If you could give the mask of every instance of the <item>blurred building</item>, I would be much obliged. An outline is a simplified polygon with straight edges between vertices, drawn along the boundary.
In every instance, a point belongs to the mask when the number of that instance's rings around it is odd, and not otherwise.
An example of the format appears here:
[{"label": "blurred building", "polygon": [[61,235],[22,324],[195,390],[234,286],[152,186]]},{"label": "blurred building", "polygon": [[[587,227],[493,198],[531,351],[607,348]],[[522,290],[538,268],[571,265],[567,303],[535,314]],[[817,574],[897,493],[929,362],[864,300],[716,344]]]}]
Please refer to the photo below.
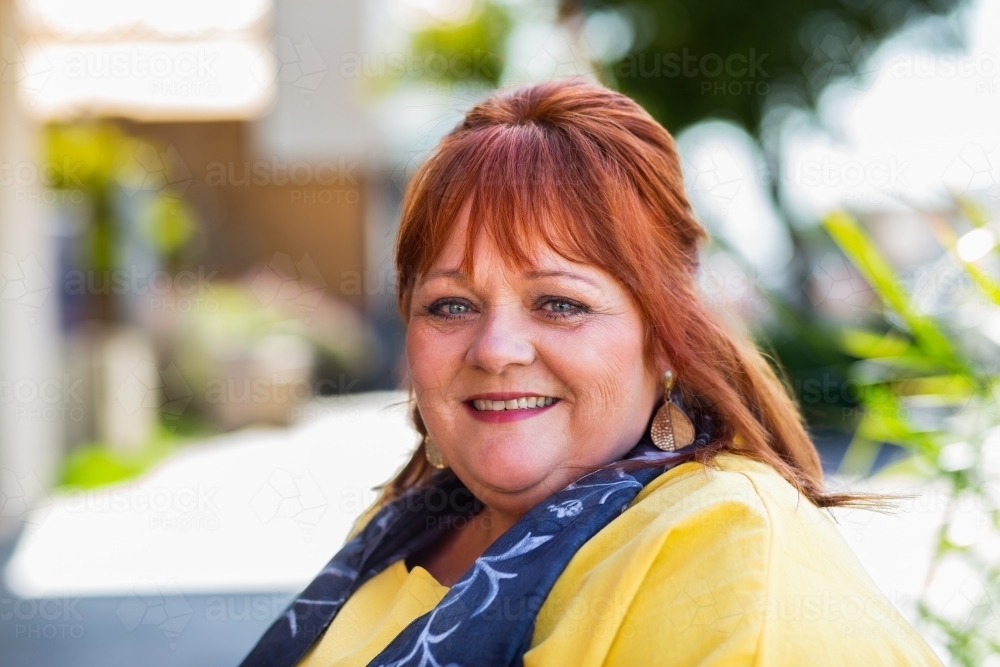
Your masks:
[{"label": "blurred building", "polygon": [[[362,52],[365,27],[361,0],[222,0],[166,3],[148,2],[6,0],[3,4],[3,86],[0,90],[0,139],[5,175],[0,192],[0,379],[0,464],[5,516],[21,516],[55,479],[65,446],[95,440],[129,448],[142,444],[164,408],[205,397],[181,362],[178,376],[170,355],[186,343],[188,314],[212,309],[219,288],[237,283],[264,308],[292,307],[299,321],[295,336],[330,341],[333,380],[324,376],[323,360],[283,335],[264,337],[245,346],[234,336],[218,371],[251,381],[259,376],[335,393],[394,385],[399,332],[394,313],[390,256],[400,188],[392,184],[397,169],[357,76],[343,75],[340,64]],[[71,140],[78,128],[115,137],[117,147],[105,178],[115,237],[112,264],[80,263],[102,232],[85,166],[54,154],[48,128],[60,128]],[[166,238],[189,222],[196,230],[191,251],[161,252],[139,230],[160,201],[166,202]],[[286,415],[287,407],[253,403],[216,411],[224,427]]]}]

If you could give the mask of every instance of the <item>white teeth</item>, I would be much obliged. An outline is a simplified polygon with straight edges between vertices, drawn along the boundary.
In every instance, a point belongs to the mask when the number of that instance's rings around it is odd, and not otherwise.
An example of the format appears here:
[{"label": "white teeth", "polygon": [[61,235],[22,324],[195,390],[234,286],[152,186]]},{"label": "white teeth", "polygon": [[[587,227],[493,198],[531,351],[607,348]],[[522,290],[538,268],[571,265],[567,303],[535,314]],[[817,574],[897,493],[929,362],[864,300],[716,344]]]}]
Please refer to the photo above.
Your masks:
[{"label": "white teeth", "polygon": [[529,397],[521,397],[504,401],[499,401],[480,399],[473,400],[473,404],[476,410],[483,411],[497,411],[523,409],[529,409],[551,405],[556,400],[552,397],[531,396]]}]

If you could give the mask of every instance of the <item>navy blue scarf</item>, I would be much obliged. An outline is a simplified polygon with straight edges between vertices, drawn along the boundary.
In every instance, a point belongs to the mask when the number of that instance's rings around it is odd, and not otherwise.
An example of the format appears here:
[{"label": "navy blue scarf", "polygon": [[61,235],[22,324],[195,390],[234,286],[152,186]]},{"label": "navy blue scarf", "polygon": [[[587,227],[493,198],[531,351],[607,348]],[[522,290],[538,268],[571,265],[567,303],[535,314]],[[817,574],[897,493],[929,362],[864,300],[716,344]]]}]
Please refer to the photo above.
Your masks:
[{"label": "navy blue scarf", "polygon": [[[554,583],[580,547],[626,509],[645,485],[687,457],[657,450],[647,433],[624,459],[589,473],[535,506],[502,535],[474,563],[434,609],[413,621],[369,664],[374,667],[473,666],[520,666],[532,639],[536,616]],[[437,472],[427,487],[410,490],[378,511],[361,533],[347,543],[264,634],[240,667],[293,667],[323,633],[344,603],[361,585],[398,560],[420,552],[453,525],[475,513],[481,506],[450,470]],[[697,437],[686,451],[709,443],[713,426],[708,416],[700,414],[695,422]]]}]

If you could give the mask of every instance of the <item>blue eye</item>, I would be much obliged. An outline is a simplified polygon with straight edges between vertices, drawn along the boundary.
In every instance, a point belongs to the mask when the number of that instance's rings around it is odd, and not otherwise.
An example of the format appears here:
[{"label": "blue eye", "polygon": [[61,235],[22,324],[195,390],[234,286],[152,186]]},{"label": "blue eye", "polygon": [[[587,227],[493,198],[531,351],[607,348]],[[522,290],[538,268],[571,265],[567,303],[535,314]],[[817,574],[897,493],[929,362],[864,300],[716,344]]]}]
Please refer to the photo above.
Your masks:
[{"label": "blue eye", "polygon": [[427,314],[433,317],[446,320],[455,319],[473,311],[468,303],[462,300],[452,299],[443,299],[435,302],[426,308]]},{"label": "blue eye", "polygon": [[[562,298],[549,298],[543,302],[543,309],[551,319],[566,319],[579,316],[589,312],[589,309],[584,305]],[[546,309],[545,306],[552,306]]]}]

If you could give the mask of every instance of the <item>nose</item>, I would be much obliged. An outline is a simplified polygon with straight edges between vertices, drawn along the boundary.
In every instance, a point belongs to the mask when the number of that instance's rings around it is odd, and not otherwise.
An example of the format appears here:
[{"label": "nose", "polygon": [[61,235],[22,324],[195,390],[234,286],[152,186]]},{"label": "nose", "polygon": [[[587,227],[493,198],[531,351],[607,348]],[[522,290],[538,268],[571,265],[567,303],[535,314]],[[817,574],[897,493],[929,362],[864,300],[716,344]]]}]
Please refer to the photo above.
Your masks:
[{"label": "nose", "polygon": [[536,354],[534,345],[528,335],[528,324],[510,309],[496,309],[481,318],[479,328],[466,356],[466,363],[482,369],[491,374],[498,375],[512,365],[528,366],[534,361]]}]

